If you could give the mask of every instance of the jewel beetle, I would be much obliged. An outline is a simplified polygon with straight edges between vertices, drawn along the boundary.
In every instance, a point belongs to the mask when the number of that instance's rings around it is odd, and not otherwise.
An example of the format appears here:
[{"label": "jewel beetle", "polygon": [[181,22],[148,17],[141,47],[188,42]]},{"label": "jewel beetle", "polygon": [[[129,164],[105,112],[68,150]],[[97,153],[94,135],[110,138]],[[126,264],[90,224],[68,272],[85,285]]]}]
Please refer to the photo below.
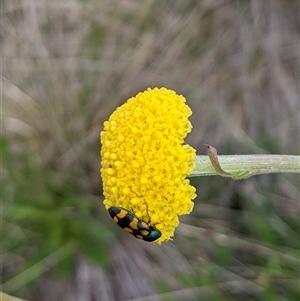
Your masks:
[{"label": "jewel beetle", "polygon": [[131,212],[121,207],[115,207],[113,206],[108,209],[109,213],[115,223],[116,223],[127,232],[133,235],[137,238],[145,241],[150,242],[157,240],[161,236],[161,232],[153,226],[148,225],[148,223],[144,222]]}]

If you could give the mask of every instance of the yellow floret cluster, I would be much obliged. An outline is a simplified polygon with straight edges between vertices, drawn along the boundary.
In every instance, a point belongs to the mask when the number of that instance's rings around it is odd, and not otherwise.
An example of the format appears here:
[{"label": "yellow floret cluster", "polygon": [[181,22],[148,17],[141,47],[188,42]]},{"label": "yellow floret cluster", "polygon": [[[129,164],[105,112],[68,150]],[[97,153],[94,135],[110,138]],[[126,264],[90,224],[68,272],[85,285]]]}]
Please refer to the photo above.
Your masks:
[{"label": "yellow floret cluster", "polygon": [[193,127],[187,118],[192,114],[191,109],[186,104],[185,98],[166,88],[149,88],[145,91],[140,93],[115,110],[108,120],[104,124],[104,129],[100,134],[102,147],[101,152],[101,174],[105,199],[104,204],[107,209],[112,206],[122,207],[134,213],[137,217],[160,230],[163,235],[155,242],[160,243],[173,237],[175,229],[179,223],[178,216],[190,213],[195,205],[192,201],[196,196],[194,187],[190,185],[189,180],[185,178],[194,169],[196,152],[191,146],[184,144],[184,139]]}]

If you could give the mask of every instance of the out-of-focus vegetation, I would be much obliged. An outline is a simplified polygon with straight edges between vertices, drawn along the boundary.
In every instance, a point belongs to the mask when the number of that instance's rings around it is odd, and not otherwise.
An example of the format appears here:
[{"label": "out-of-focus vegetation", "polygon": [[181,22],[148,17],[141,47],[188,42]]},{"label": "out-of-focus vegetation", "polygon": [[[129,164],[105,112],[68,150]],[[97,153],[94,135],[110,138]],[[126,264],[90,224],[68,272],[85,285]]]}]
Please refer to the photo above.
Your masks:
[{"label": "out-of-focus vegetation", "polygon": [[120,229],[113,223],[101,204],[103,199],[99,175],[99,134],[103,123],[114,109],[132,96],[148,87],[164,86],[184,95],[193,111],[192,121],[194,128],[187,140],[201,154],[205,153],[204,142],[215,146],[220,154],[253,153],[297,154],[299,148],[299,2],[274,0],[258,1],[158,1],[154,0],[136,1],[72,0],[66,1],[4,0],[1,13],[2,97],[2,161],[1,282],[3,291],[26,299],[42,301],[63,300],[233,300],[299,300],[300,247],[299,234],[299,175],[270,175],[255,177],[245,181],[234,181],[218,177],[192,179],[198,193],[193,214],[183,218],[173,241],[162,246],[137,240]]}]

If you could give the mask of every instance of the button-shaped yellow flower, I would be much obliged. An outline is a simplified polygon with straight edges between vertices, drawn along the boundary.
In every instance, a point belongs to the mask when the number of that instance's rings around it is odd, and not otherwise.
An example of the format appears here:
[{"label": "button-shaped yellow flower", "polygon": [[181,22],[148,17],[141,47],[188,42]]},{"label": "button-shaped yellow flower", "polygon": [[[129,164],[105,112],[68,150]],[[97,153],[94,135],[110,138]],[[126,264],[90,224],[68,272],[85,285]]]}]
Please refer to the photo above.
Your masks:
[{"label": "button-shaped yellow flower", "polygon": [[137,95],[115,110],[108,120],[104,124],[104,129],[100,134],[102,146],[101,153],[101,174],[105,199],[104,204],[107,210],[113,206],[127,209],[139,218],[160,231],[162,235],[156,242],[160,244],[163,241],[169,240],[173,237],[175,228],[180,224],[177,216],[190,213],[195,205],[192,201],[196,196],[194,187],[190,185],[189,180],[185,178],[194,169],[196,152],[191,146],[184,144],[184,139],[193,127],[187,118],[192,114],[191,109],[186,104],[185,98],[166,88],[149,89]]}]

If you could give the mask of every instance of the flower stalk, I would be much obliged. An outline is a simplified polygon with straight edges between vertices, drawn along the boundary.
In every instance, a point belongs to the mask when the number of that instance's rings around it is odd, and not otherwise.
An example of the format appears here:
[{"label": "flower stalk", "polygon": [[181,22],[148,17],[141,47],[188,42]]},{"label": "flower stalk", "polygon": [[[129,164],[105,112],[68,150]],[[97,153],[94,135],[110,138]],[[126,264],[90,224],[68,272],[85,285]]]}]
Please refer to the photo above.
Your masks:
[{"label": "flower stalk", "polygon": [[231,178],[237,180],[245,179],[255,175],[258,175],[272,173],[300,173],[300,156],[292,155],[270,155],[266,154],[244,155],[222,155],[217,157],[219,164],[224,172],[220,172],[215,165],[218,164],[210,159],[211,154],[208,156],[196,156],[195,162],[196,166],[189,176],[189,177],[208,176],[217,175]]}]

